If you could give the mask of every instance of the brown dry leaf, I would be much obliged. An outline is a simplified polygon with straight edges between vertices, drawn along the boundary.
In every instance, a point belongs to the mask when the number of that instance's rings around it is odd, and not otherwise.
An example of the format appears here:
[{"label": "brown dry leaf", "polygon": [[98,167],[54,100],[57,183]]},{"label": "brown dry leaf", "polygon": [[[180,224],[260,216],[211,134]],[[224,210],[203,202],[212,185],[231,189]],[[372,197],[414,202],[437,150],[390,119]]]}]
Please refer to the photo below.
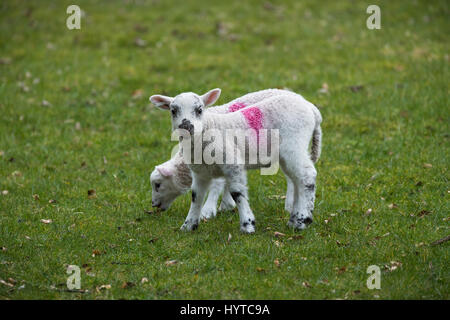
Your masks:
[{"label": "brown dry leaf", "polygon": [[259,272],[265,272],[265,269],[261,268],[262,267],[258,267],[255,269]]},{"label": "brown dry leaf", "polygon": [[1,249],[1,251],[5,252],[6,250],[7,252],[7,248],[2,246]]},{"label": "brown dry leaf", "polygon": [[399,207],[394,203],[392,203],[388,205],[388,208],[392,210],[393,209]]},{"label": "brown dry leaf", "polygon": [[96,191],[94,189],[90,189],[87,191],[88,197],[89,198],[96,198]]},{"label": "brown dry leaf", "polygon": [[92,257],[98,256],[102,254],[99,250],[93,250],[92,253]]},{"label": "brown dry leaf", "polygon": [[142,97],[143,95],[143,91],[142,89],[139,89],[135,90],[132,94],[132,99],[138,99]]},{"label": "brown dry leaf", "polygon": [[275,231],[274,234],[275,237],[283,237],[286,235],[283,233]]},{"label": "brown dry leaf", "polygon": [[274,260],[274,264],[278,267],[280,266],[280,262],[278,258]]},{"label": "brown dry leaf", "polygon": [[312,286],[308,283],[310,282],[304,281],[302,284],[303,286],[307,288],[311,288]]},{"label": "brown dry leaf", "polygon": [[425,168],[432,168],[432,164],[428,163],[424,163],[423,166]]},{"label": "brown dry leaf", "polygon": [[49,224],[53,222],[52,219],[41,219],[40,221],[45,224]]},{"label": "brown dry leaf", "polygon": [[165,265],[168,266],[174,265],[178,263],[178,261],[176,260],[169,260],[165,262]]},{"label": "brown dry leaf", "polygon": [[51,204],[55,204],[57,201],[54,199],[50,199],[49,202]]},{"label": "brown dry leaf", "polygon": [[362,85],[353,85],[355,86],[351,86],[349,87],[352,92],[356,92],[360,91],[365,87]]},{"label": "brown dry leaf", "polygon": [[32,196],[35,201],[36,199],[36,201],[40,199],[38,194],[33,194],[33,196]]},{"label": "brown dry leaf", "polygon": [[370,207],[366,212],[365,215],[366,216],[370,215],[373,211]]},{"label": "brown dry leaf", "polygon": [[419,217],[421,217],[431,214],[431,211],[425,210],[420,211],[417,215]]},{"label": "brown dry leaf", "polygon": [[132,282],[123,282],[122,286],[120,287],[123,289],[130,288],[136,285]]},{"label": "brown dry leaf", "polygon": [[111,285],[110,284],[106,284],[106,285],[97,286],[96,289],[97,292],[99,292],[104,289],[108,290],[111,289]]},{"label": "brown dry leaf", "polygon": [[389,266],[389,264],[387,264],[384,266],[387,271],[391,272],[402,266],[402,263],[398,261],[391,261]]},{"label": "brown dry leaf", "polygon": [[0,283],[6,286],[10,287],[14,287],[14,284],[12,284],[1,279],[0,278]]},{"label": "brown dry leaf", "polygon": [[346,272],[347,268],[344,266],[340,268],[339,268],[337,272],[338,274],[342,274],[342,273]]}]

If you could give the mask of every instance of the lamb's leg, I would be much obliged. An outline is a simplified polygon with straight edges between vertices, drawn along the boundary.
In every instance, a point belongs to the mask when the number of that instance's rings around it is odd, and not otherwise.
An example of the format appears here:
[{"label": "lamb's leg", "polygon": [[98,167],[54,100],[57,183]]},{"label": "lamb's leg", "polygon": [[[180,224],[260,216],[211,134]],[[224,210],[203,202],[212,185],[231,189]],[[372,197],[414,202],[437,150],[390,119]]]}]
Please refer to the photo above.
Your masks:
[{"label": "lamb's leg", "polygon": [[225,183],[225,187],[223,192],[222,199],[221,203],[219,207],[219,211],[228,211],[233,210],[236,206],[236,204],[232,197],[230,193],[229,187],[227,183]]},{"label": "lamb's leg", "polygon": [[295,157],[290,157],[286,159],[282,159],[280,163],[283,167],[283,169],[292,181],[294,188],[294,196],[293,207],[288,224],[293,227],[300,230],[304,229],[308,225],[312,223],[312,215],[314,207],[315,193],[316,171],[312,162],[307,152],[298,152]]},{"label": "lamb's leg", "polygon": [[184,223],[181,227],[181,230],[191,231],[197,229],[201,212],[202,205],[209,185],[211,180],[209,178],[203,177],[199,175],[192,172],[192,199],[190,209],[188,214]]},{"label": "lamb's leg", "polygon": [[210,219],[216,216],[217,212],[217,204],[219,197],[222,192],[224,188],[225,183],[223,179],[213,179],[211,182],[209,191],[207,199],[201,211],[201,215],[200,218],[203,219]]},{"label": "lamb's leg", "polygon": [[285,202],[285,210],[289,212],[290,213],[292,212],[294,200],[294,185],[291,179],[286,175],[287,187],[286,197]]},{"label": "lamb's leg", "polygon": [[245,171],[241,166],[225,166],[224,171],[225,177],[230,189],[230,193],[237,206],[239,212],[240,218],[240,227],[241,231],[247,233],[251,233],[255,232],[255,219],[251,209],[248,202],[247,183],[247,179]]}]

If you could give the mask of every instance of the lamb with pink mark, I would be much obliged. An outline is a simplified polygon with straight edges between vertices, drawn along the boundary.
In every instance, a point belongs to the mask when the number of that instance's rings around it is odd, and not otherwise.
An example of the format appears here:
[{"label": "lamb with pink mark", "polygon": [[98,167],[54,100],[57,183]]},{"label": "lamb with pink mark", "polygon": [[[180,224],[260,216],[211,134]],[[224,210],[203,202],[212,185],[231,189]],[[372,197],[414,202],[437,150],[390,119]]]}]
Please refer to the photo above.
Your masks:
[{"label": "lamb with pink mark", "polygon": [[[220,96],[220,89],[214,89],[201,96],[191,92],[180,94],[173,98],[154,94],[150,99],[154,104],[162,109],[172,111],[172,130],[183,129],[190,133],[193,141],[203,141],[200,137],[212,129],[224,133],[222,137],[227,137],[226,130],[251,130],[256,136],[245,141],[258,144],[257,153],[261,152],[261,141],[271,145],[266,148],[273,150],[274,142],[259,134],[262,129],[277,133],[276,147],[278,151],[277,158],[271,158],[271,163],[275,161],[280,165],[288,180],[288,190],[287,197],[291,197],[292,201],[291,207],[285,204],[290,213],[289,225],[297,229],[303,229],[312,222],[312,213],[314,208],[316,172],[314,165],[320,155],[321,133],[320,124],[322,120],[319,110],[312,104],[299,95],[295,94],[276,95],[231,113],[221,114],[202,112],[205,108],[213,104]],[[267,166],[266,162],[246,163],[248,154],[244,152],[237,152],[238,161],[221,163],[196,163],[184,160],[191,172],[192,180],[192,200],[188,215],[181,229],[189,231],[198,227],[204,197],[213,179],[223,177],[236,204],[240,215],[240,227],[242,232],[249,233],[255,232],[255,218],[248,202],[246,169],[261,168]],[[225,159],[230,146],[235,149],[235,140],[225,138],[221,143]],[[195,154],[194,143],[187,145],[183,144],[182,153]],[[215,140],[205,144],[204,148],[219,143]],[[312,138],[311,154],[307,149]]]},{"label": "lamb with pink mark", "polygon": [[[177,152],[171,159],[161,164],[156,166],[150,176],[150,180],[152,189],[152,206],[165,210],[169,208],[172,203],[176,198],[190,190],[192,182],[190,170],[184,162],[180,152]],[[217,213],[217,204],[220,196],[223,192],[222,200],[218,211],[224,211],[231,210],[235,207],[235,203],[230,194],[223,178],[212,179],[207,198],[202,208],[200,219],[209,219],[215,217]],[[223,105],[207,108],[204,112],[209,113],[223,114],[238,111],[248,106],[273,96],[287,94],[296,94],[290,91],[279,89],[268,89],[246,94]]]}]

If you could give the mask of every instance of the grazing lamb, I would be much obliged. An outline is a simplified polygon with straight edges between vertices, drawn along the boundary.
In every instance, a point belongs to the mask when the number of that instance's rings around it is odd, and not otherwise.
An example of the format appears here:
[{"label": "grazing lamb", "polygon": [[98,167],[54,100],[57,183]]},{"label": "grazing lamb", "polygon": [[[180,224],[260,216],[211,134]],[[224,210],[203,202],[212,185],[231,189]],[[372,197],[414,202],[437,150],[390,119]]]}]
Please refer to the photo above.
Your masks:
[{"label": "grazing lamb", "polygon": [[[188,191],[191,187],[192,180],[190,170],[184,162],[180,151],[173,158],[155,167],[154,171],[150,174],[150,180],[152,188],[152,206],[160,208],[164,210],[168,209],[173,201],[179,196]],[[249,93],[226,104],[206,109],[205,112],[210,113],[223,114],[237,111],[247,106],[277,95],[287,94],[295,95],[296,93],[287,90],[277,89],[267,89],[256,92]],[[217,203],[221,193],[224,189],[225,181],[222,177],[212,180],[210,187],[208,196],[203,206],[201,213],[201,218],[209,219],[216,216],[217,210]],[[223,194],[222,201],[219,207],[219,211],[231,210],[235,207],[235,203],[230,194],[226,188]],[[286,203],[286,207],[292,206],[292,200],[290,205]]]},{"label": "grazing lamb", "polygon": [[[246,107],[236,112],[224,114],[207,113],[202,111],[207,107],[215,103],[221,93],[220,89],[214,89],[201,96],[191,92],[179,94],[175,98],[159,95],[154,95],[150,97],[151,102],[163,110],[170,110],[172,114],[172,130],[183,129],[190,133],[192,138],[189,151],[183,143],[182,153],[195,154],[195,143],[199,141],[203,142],[202,136],[209,131],[214,130],[222,132],[227,130],[250,129],[254,131],[256,138],[248,143],[257,143],[261,146],[259,132],[263,130],[275,130],[279,136],[279,159],[270,159],[278,161],[284,173],[292,183],[291,190],[293,197],[293,201],[289,225],[297,229],[303,229],[312,222],[312,212],[314,208],[316,172],[313,162],[317,161],[320,154],[321,133],[320,124],[322,119],[318,109],[299,95],[294,94],[284,95],[277,95]],[[183,156],[192,174],[192,196],[191,207],[181,230],[195,230],[198,226],[203,201],[208,188],[213,178],[224,177],[232,197],[238,207],[241,231],[252,234],[255,230],[255,219],[248,202],[246,169],[262,167],[268,164],[259,162],[255,165],[248,165],[245,161],[247,153],[238,152],[237,156],[239,161],[235,163],[193,163]],[[225,139],[220,147],[224,150],[236,149],[234,139]],[[202,145],[202,149],[209,145],[219,144],[220,141],[213,140]],[[308,152],[308,146],[312,137],[312,144],[311,156]],[[223,157],[228,158],[225,151]]]}]

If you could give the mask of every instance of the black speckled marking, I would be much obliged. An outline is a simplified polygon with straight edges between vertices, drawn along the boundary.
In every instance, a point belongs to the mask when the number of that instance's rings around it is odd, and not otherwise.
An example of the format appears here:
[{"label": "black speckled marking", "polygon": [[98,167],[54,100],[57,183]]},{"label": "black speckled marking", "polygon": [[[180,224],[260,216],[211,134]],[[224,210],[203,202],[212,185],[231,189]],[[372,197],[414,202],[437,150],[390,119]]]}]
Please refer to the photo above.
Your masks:
[{"label": "black speckled marking", "polygon": [[233,199],[237,204],[239,200],[239,196],[240,197],[243,195],[239,192],[230,192],[231,195]]},{"label": "black speckled marking", "polygon": [[315,189],[315,184],[308,184],[310,185],[306,185],[305,188],[310,191],[314,191]]}]

